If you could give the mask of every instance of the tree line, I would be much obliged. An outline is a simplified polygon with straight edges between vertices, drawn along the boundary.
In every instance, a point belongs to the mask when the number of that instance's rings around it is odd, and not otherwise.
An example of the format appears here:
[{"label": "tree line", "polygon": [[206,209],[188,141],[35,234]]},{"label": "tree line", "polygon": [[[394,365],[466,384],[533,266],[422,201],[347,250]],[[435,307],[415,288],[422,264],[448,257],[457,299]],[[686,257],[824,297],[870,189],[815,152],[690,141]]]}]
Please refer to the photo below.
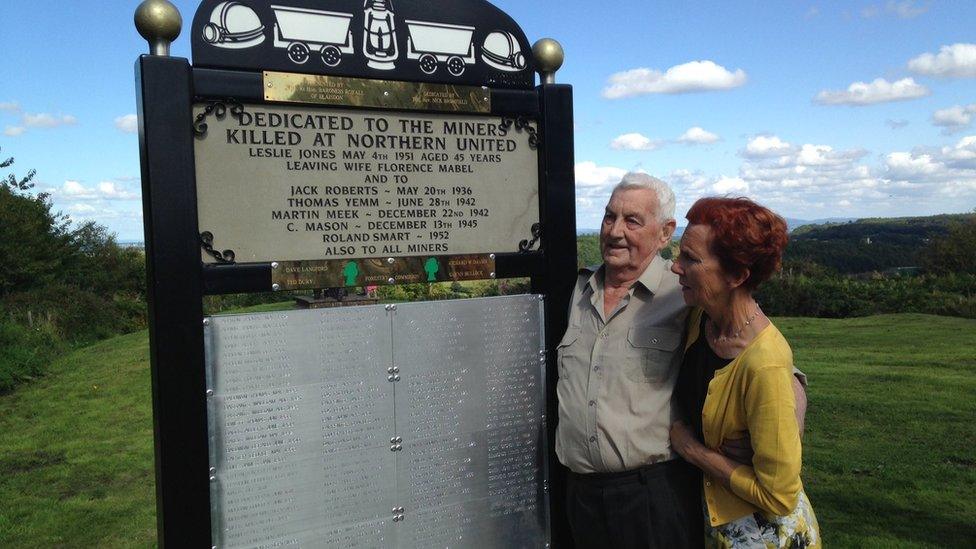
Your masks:
[{"label": "tree line", "polygon": [[[35,170],[19,177],[11,173],[0,178],[0,393],[8,390],[18,383],[39,375],[50,361],[67,348],[146,326],[145,263],[142,250],[119,246],[114,236],[104,227],[90,221],[74,226],[66,216],[54,210],[49,194],[34,192]],[[0,170],[11,170],[14,164],[13,156],[0,160]]]}]

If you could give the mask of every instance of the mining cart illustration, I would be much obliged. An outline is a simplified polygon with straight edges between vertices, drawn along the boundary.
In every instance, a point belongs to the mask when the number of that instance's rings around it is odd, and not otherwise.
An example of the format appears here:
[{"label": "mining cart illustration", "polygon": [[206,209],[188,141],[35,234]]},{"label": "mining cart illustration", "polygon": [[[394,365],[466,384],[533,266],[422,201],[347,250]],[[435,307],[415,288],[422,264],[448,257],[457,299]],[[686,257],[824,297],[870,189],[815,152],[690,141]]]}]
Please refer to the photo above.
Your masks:
[{"label": "mining cart illustration", "polygon": [[432,74],[437,70],[439,62],[446,64],[447,71],[453,76],[460,76],[465,71],[466,65],[476,62],[475,49],[473,42],[474,27],[413,20],[406,20],[408,33],[406,58],[418,60],[421,71],[427,74]]},{"label": "mining cart illustration", "polygon": [[276,48],[286,49],[288,57],[294,64],[303,64],[308,61],[313,51],[318,53],[323,63],[330,67],[336,66],[341,62],[343,54],[351,54],[355,53],[350,25],[353,17],[351,13],[334,12],[276,5],[271,5],[276,21],[274,28],[274,44]]}]

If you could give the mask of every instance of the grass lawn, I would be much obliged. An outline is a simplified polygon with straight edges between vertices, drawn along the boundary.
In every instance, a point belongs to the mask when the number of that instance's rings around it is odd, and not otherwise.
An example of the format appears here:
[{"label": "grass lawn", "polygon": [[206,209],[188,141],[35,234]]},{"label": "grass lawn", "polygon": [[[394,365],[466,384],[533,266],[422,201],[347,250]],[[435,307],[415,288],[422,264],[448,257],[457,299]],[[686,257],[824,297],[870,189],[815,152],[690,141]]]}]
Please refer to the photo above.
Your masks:
[{"label": "grass lawn", "polygon": [[[775,321],[793,345],[797,364],[810,376],[804,483],[819,519],[827,547],[972,547],[976,541],[976,326],[976,321],[923,315],[889,315],[846,320],[782,319]],[[0,398],[0,547],[147,547],[155,544],[152,432],[147,334],[143,332],[115,338],[75,352],[55,362],[47,376]]]}]

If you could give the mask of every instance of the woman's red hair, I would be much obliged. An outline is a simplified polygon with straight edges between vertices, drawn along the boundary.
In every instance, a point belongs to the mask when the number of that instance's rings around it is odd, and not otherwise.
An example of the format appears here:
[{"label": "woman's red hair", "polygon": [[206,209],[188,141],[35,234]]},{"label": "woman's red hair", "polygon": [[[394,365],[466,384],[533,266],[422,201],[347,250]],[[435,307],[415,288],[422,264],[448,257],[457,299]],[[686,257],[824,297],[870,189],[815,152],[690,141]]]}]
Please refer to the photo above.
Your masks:
[{"label": "woman's red hair", "polygon": [[734,275],[740,275],[748,271],[749,275],[742,286],[748,290],[754,290],[781,268],[783,252],[788,242],[788,229],[784,219],[770,210],[746,198],[731,198],[710,197],[699,199],[685,216],[690,223],[711,226],[714,238],[710,249],[719,259],[723,270]]}]

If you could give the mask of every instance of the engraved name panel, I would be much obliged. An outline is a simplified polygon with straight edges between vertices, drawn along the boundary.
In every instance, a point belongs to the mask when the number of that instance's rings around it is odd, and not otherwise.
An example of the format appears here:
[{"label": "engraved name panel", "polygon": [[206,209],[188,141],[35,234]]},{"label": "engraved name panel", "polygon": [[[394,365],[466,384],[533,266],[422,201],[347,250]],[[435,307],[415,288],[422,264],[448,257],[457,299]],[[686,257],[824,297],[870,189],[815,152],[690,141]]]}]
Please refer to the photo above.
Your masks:
[{"label": "engraved name panel", "polygon": [[544,423],[544,342],[539,301],[533,296],[506,297],[399,305],[393,320],[394,364],[403,376],[396,388],[396,418],[398,432],[404,437],[403,450],[397,459],[399,501],[407,508],[407,518],[399,538],[400,547],[544,547],[547,537]]},{"label": "engraved name panel", "polygon": [[207,331],[211,390],[210,402],[213,517],[214,529],[224,546],[287,546],[293,542],[306,547],[311,539],[341,538],[348,528],[365,528],[376,535],[352,534],[358,540],[385,539],[385,528],[363,526],[390,520],[395,497],[390,488],[395,485],[395,458],[389,450],[389,440],[393,435],[393,384],[387,378],[391,362],[390,318],[383,307],[354,308],[211,317]]}]

